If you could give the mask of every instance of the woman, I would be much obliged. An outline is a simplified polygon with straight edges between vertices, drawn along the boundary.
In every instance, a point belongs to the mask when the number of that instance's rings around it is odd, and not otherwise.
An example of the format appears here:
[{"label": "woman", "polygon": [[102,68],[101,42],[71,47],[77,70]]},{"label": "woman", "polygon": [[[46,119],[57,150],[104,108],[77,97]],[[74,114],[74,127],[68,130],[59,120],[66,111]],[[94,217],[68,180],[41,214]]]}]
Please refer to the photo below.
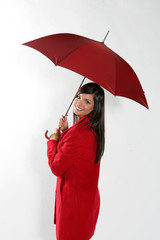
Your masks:
[{"label": "woman", "polygon": [[89,83],[82,86],[79,90],[74,101],[73,114],[74,123],[72,127],[68,128],[68,124],[67,117],[63,118],[60,118],[59,123],[62,133],[59,133],[58,129],[52,134],[47,142],[47,149],[48,163],[53,174],[57,176],[57,181],[55,199],[55,211],[54,222],[56,225],[56,232],[57,240],[88,240],[93,236],[98,218],[100,207],[100,198],[98,186],[99,173],[100,169],[100,160],[103,154],[104,150],[104,90],[97,84],[93,83]]}]

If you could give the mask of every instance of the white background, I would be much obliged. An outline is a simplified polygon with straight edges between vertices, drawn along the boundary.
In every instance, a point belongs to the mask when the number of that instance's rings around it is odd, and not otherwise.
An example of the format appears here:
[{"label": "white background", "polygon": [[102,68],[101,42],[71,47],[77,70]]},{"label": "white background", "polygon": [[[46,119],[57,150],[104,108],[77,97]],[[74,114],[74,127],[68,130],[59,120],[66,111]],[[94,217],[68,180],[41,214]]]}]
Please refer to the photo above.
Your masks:
[{"label": "white background", "polygon": [[[160,100],[159,93],[160,89],[159,72],[160,33],[159,29],[160,15],[160,2],[156,0],[62,0],[18,0],[5,0],[0,7],[0,82],[1,126],[0,133],[1,137],[0,166],[0,239],[7,240],[51,240],[56,239],[55,225],[53,225],[54,197],[56,182],[56,178],[50,171],[46,154],[46,140],[43,135],[47,128],[50,134],[54,131],[58,124],[60,116],[65,113],[70,102],[83,77],[71,71],[57,67],[43,55],[32,49],[20,44],[46,35],[63,32],[76,33],[102,42],[107,31],[111,30],[105,43],[122,57],[132,66],[139,78],[146,95],[150,110],[131,100],[120,97],[116,97],[106,91],[105,107],[106,131],[106,144],[105,153],[102,159],[99,183],[101,202],[100,212],[93,240],[160,240],[159,228],[160,224],[160,153],[159,146]],[[68,116],[71,127],[72,123],[72,108]]]}]

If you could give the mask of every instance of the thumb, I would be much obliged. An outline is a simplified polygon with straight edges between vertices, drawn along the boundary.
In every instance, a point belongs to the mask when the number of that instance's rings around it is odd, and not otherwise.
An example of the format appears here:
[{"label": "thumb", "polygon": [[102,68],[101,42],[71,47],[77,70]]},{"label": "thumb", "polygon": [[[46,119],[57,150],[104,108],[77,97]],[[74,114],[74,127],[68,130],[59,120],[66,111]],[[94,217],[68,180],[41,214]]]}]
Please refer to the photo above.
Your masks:
[{"label": "thumb", "polygon": [[59,131],[56,127],[55,129],[55,133],[58,134],[59,132]]}]

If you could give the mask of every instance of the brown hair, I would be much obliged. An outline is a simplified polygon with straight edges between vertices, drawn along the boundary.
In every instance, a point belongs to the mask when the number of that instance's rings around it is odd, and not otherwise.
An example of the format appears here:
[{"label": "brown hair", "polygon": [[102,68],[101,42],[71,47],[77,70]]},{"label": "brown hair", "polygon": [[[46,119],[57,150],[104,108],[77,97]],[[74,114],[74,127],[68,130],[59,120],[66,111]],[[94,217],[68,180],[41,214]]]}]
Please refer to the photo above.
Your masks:
[{"label": "brown hair", "polygon": [[[90,125],[90,129],[93,133],[94,131],[96,132],[97,142],[97,153],[95,161],[95,163],[99,163],[104,153],[105,141],[105,135],[104,116],[104,100],[105,98],[104,91],[98,84],[94,83],[90,83],[83,85],[78,91],[75,98],[80,94],[86,93],[87,94],[94,94],[94,107],[93,111],[89,114],[88,113],[89,121],[87,124],[87,125],[92,124]],[[77,122],[78,120],[78,119],[77,115],[73,113],[73,124]]]}]

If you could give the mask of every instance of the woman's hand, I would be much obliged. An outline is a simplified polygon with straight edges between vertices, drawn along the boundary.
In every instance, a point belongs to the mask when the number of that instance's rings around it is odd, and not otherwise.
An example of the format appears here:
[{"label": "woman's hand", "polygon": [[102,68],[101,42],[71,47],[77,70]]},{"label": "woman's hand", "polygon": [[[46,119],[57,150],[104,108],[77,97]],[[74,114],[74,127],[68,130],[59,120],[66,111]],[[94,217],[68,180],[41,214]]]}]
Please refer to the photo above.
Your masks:
[{"label": "woman's hand", "polygon": [[58,127],[59,127],[61,131],[63,131],[67,129],[68,129],[68,123],[67,116],[64,117],[63,114],[59,120],[59,122]]},{"label": "woman's hand", "polygon": [[58,141],[60,137],[60,131],[56,128],[54,133],[49,137],[49,140],[54,140]]},{"label": "woman's hand", "polygon": [[58,125],[59,129],[56,128],[54,133],[49,137],[49,140],[54,140],[58,141],[60,137],[60,130],[63,131],[67,129],[68,129],[68,123],[67,116],[64,117],[63,114],[59,120],[59,124]]}]

